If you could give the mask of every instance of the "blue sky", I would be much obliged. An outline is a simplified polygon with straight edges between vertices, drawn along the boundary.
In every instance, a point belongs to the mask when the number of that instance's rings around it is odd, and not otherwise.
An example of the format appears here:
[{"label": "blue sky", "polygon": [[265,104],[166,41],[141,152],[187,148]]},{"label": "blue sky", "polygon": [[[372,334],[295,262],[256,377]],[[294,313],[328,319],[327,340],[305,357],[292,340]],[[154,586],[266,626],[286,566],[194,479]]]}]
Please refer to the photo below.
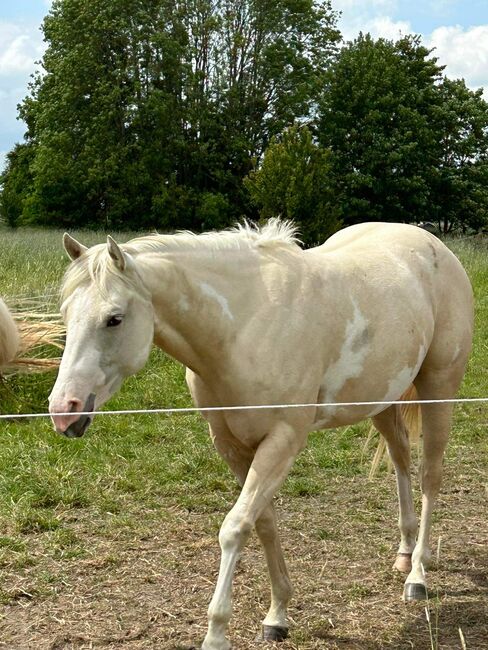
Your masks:
[{"label": "blue sky", "polygon": [[[395,3],[382,3],[392,5],[391,16],[393,20],[408,20],[416,33],[429,34],[439,26],[452,25],[460,25],[468,28],[473,25],[488,24],[488,0],[426,0],[422,2],[415,0],[401,0]],[[369,4],[373,5],[378,4],[373,1]]]},{"label": "blue sky", "polygon": [[[483,87],[488,101],[488,0],[332,0],[333,7],[343,12],[339,24],[345,39],[353,39],[359,31],[370,32],[376,37],[382,36],[395,39],[400,35],[411,32],[421,34],[426,45],[434,48],[440,64],[446,65],[445,73],[452,78],[464,78],[471,88]],[[49,10],[52,0],[0,0],[0,171],[3,167],[6,153],[23,138],[24,124],[17,119],[17,105],[27,94],[30,75],[35,69],[35,61],[41,59],[44,46],[40,29],[43,17]]]}]

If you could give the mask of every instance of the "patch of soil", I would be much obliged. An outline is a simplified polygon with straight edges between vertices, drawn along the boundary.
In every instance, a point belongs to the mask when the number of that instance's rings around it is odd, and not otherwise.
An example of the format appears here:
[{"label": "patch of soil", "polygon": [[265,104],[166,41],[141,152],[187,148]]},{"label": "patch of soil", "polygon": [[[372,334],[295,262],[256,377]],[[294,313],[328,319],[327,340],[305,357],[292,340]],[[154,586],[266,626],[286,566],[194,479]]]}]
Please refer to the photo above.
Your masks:
[{"label": "patch of soil", "polygon": [[[404,604],[401,599],[404,577],[391,570],[397,545],[395,484],[393,476],[383,476],[370,483],[364,476],[332,480],[328,492],[318,497],[278,498],[283,545],[295,591],[290,610],[290,638],[278,646],[283,650],[430,650],[462,649],[459,628],[463,633],[468,650],[488,650],[488,521],[486,515],[486,486],[482,477],[461,467],[449,466],[433,529],[433,555],[440,537],[439,555],[429,572],[430,602],[430,631],[424,604]],[[219,555],[215,523],[226,513],[203,514],[162,508],[160,520],[153,513],[140,512],[142,526],[116,530],[81,515],[69,525],[90,551],[82,559],[56,560],[54,556],[41,555],[33,566],[4,572],[2,588],[11,598],[0,610],[0,650],[181,650],[200,645],[206,630],[206,610],[217,577]],[[268,606],[267,574],[258,541],[253,537],[244,552],[235,576],[234,611],[229,635],[236,650],[256,650],[255,637]]]}]

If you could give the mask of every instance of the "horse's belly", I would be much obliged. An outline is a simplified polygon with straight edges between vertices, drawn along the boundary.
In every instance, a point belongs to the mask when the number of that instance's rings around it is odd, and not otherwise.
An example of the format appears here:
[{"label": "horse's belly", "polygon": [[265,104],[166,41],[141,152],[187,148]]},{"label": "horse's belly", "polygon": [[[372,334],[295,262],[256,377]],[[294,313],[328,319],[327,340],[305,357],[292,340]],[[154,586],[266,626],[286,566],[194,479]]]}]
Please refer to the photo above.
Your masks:
[{"label": "horse's belly", "polygon": [[325,374],[318,396],[318,403],[325,404],[317,408],[313,429],[330,428],[352,424],[374,416],[387,408],[392,402],[400,399],[402,395],[411,385],[418,373],[424,359],[427,350],[424,345],[420,345],[416,360],[410,365],[400,365],[396,362],[388,363],[366,363],[360,369],[352,364],[342,369],[338,365],[330,367]]}]

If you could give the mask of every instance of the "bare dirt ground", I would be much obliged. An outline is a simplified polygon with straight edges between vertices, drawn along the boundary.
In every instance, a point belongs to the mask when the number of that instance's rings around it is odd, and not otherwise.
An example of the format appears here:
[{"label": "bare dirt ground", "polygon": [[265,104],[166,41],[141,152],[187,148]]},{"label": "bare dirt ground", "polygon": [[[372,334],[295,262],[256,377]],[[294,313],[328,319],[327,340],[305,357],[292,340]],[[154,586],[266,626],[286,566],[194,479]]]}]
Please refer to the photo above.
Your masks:
[{"label": "bare dirt ground", "polygon": [[[433,566],[429,573],[431,630],[427,622],[424,604],[404,604],[401,600],[403,577],[391,570],[397,544],[395,487],[393,476],[382,476],[370,483],[363,477],[332,480],[329,491],[319,497],[278,498],[283,544],[295,590],[290,612],[292,626],[289,640],[279,645],[281,650],[344,649],[358,650],[461,649],[460,627],[468,650],[488,650],[488,526],[487,513],[488,479],[473,463],[450,462],[433,527]],[[33,566],[4,571],[2,588],[11,598],[0,608],[0,648],[10,650],[86,650],[94,648],[109,650],[180,650],[201,643],[205,632],[206,614],[218,567],[217,529],[225,510],[208,515],[162,506],[160,511],[140,512],[139,525],[111,528],[104,520],[94,521],[82,510],[68,514],[71,528],[89,550],[82,558],[56,560],[52,555],[40,555]],[[267,576],[258,542],[252,538],[240,562],[235,580],[234,611],[230,633],[235,650],[254,650],[260,646],[254,641],[268,605]],[[30,537],[30,546],[36,549],[36,536]],[[435,550],[440,536],[439,561]]]}]

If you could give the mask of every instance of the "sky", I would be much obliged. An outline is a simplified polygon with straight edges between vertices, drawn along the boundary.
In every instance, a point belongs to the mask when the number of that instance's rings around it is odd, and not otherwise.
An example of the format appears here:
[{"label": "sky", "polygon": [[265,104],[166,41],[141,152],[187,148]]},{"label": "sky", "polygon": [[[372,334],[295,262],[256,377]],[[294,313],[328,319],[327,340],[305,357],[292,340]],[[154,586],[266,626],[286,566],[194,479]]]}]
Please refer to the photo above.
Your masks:
[{"label": "sky", "polygon": [[[396,40],[401,35],[409,33],[421,34],[425,45],[434,49],[440,64],[446,66],[445,74],[452,78],[464,78],[470,88],[485,88],[484,96],[488,101],[488,0],[332,0],[333,8],[342,12],[339,27],[345,40],[352,40],[360,32],[369,32],[375,37],[384,37]],[[17,118],[17,105],[27,95],[30,76],[36,68],[36,62],[42,58],[44,46],[41,29],[42,20],[50,8],[51,0],[0,0],[0,172],[4,165],[6,153],[12,149],[15,143],[22,141],[26,126]]]}]

